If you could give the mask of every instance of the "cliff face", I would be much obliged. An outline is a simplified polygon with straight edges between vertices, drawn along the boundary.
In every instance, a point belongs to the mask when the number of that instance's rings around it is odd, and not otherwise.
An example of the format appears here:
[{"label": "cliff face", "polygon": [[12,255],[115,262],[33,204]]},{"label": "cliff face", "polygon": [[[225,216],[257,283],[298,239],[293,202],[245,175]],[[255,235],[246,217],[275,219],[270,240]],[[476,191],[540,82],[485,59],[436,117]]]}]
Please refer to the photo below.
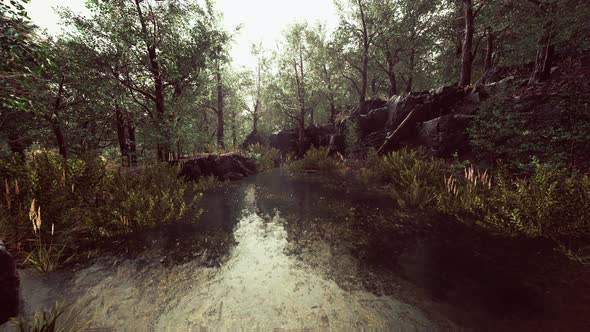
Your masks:
[{"label": "cliff face", "polygon": [[[433,157],[448,157],[456,154],[465,158],[480,157],[491,163],[498,159],[511,160],[527,163],[534,157],[553,162],[552,156],[560,154],[559,163],[578,164],[582,167],[590,167],[590,160],[583,154],[590,155],[590,113],[587,109],[590,99],[590,67],[564,62],[553,68],[550,81],[538,84],[529,84],[527,69],[499,68],[484,80],[493,83],[483,84],[483,79],[474,86],[465,87],[447,86],[427,91],[395,96],[389,100],[371,100],[363,113],[356,107],[338,114],[336,124],[319,127],[309,127],[305,133],[306,138],[303,152],[298,150],[297,131],[285,130],[273,135],[267,140],[271,146],[286,154],[301,155],[312,146],[327,146],[334,152],[345,154],[352,151],[362,157],[369,148],[384,153],[405,147],[422,147]],[[478,129],[475,135],[467,133],[469,127]],[[511,151],[514,145],[518,145],[517,151]],[[506,73],[516,75],[503,78]],[[569,153],[564,145],[569,146]]]}]

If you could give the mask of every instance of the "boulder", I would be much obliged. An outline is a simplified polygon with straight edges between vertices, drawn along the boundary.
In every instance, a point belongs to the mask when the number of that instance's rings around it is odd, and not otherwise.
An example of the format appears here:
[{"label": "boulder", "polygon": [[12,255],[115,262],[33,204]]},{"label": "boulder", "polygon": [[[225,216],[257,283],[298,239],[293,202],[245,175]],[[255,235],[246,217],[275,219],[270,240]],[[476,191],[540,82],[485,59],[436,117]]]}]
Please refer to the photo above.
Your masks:
[{"label": "boulder", "polygon": [[449,156],[455,152],[465,153],[469,146],[468,141],[468,137],[466,130],[473,118],[471,115],[455,114],[450,114],[427,121],[418,124],[416,142],[420,145],[425,146],[430,155],[437,157]]},{"label": "boulder", "polygon": [[257,131],[252,131],[245,139],[241,146],[242,149],[244,150],[248,149],[249,146],[258,144],[263,145],[267,145],[267,143],[264,137]]},{"label": "boulder", "polygon": [[313,146],[316,147],[328,147],[331,145],[332,137],[338,134],[338,130],[333,126],[330,125],[326,126],[317,126],[311,125],[305,129],[304,134],[303,150],[300,152],[298,131],[295,129],[284,130],[269,136],[270,147],[278,149],[282,156],[286,156],[288,154],[293,154],[297,156],[301,156]]},{"label": "boulder", "polygon": [[234,153],[218,155],[213,154],[200,156],[189,159],[180,160],[175,162],[180,162],[182,166],[180,175],[184,176],[186,179],[194,181],[201,179],[203,177],[213,176],[223,181],[228,180],[232,181],[253,175],[257,172],[256,164],[253,159]]},{"label": "boulder", "polygon": [[15,261],[13,257],[6,249],[2,241],[0,241],[0,325],[8,321],[11,317],[15,317],[19,311],[19,285],[20,283]]}]

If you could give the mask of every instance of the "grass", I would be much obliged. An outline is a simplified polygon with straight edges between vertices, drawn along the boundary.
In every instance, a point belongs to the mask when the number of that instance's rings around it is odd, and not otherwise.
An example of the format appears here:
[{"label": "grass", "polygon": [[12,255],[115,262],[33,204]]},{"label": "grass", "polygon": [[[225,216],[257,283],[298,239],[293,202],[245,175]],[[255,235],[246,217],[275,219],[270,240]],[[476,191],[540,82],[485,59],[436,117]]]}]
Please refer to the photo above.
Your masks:
[{"label": "grass", "polygon": [[4,189],[0,194],[0,232],[9,249],[26,264],[44,272],[55,270],[63,263],[91,244],[109,237],[142,230],[160,225],[195,221],[201,211],[195,206],[201,196],[200,192],[212,183],[188,183],[178,176],[178,168],[162,163],[129,170],[110,166],[103,160],[94,156],[84,156],[64,161],[59,154],[51,151],[43,151],[31,155],[25,160],[20,159],[0,160],[0,178],[4,178]]},{"label": "grass", "polygon": [[532,172],[526,177],[513,175],[507,169],[499,168],[494,172],[490,170],[479,170],[471,165],[458,168],[445,161],[429,158],[422,152],[405,149],[380,157],[373,153],[369,155],[366,166],[359,175],[361,181],[370,186],[385,188],[390,194],[394,202],[401,208],[408,209],[429,210],[445,214],[465,223],[478,225],[508,236],[524,236],[532,238],[546,238],[558,242],[572,239],[586,241],[590,240],[590,178],[586,175],[575,173],[570,170],[537,162]]},{"label": "grass", "polygon": [[54,307],[50,310],[38,312],[35,313],[31,321],[26,320],[22,318],[14,319],[13,323],[17,330],[21,332],[73,332],[84,331],[89,326],[91,322],[80,322],[75,313],[65,310],[63,305],[56,303]]},{"label": "grass", "polygon": [[325,147],[313,147],[307,151],[302,159],[290,161],[287,166],[290,170],[297,171],[307,171],[311,170],[318,171],[325,171],[327,172],[336,171],[344,167],[343,163],[337,159],[329,155],[329,149]]}]

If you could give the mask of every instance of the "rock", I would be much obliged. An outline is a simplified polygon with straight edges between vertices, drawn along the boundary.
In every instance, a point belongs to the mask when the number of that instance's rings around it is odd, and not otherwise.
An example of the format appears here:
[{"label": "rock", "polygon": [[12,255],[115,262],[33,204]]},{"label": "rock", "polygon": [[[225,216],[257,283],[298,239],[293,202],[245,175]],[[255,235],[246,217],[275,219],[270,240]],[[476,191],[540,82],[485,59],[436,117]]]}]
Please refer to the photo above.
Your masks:
[{"label": "rock", "polygon": [[242,150],[246,150],[249,146],[258,144],[266,146],[268,144],[267,143],[264,137],[257,131],[252,131],[245,139],[241,146]]},{"label": "rock", "polygon": [[20,283],[18,274],[13,256],[7,251],[2,241],[0,241],[0,325],[8,321],[12,317],[18,316],[19,308],[19,285]]},{"label": "rock", "polygon": [[417,132],[416,143],[425,146],[430,155],[437,157],[449,156],[455,152],[464,153],[468,150],[469,146],[468,141],[468,137],[466,130],[473,118],[471,115],[455,114],[450,114],[427,121],[423,122],[418,125]]},{"label": "rock", "polygon": [[334,127],[330,125],[317,127],[318,126],[311,125],[305,129],[304,134],[303,151],[300,151],[299,144],[299,138],[298,131],[295,129],[284,130],[270,136],[269,138],[270,146],[278,150],[282,156],[286,156],[288,154],[293,154],[297,156],[301,156],[313,146],[316,147],[330,147],[331,145],[332,137],[338,134],[338,130]]},{"label": "rock", "polygon": [[298,136],[296,131],[292,129],[281,131],[275,134],[270,135],[269,139],[269,143],[271,147],[276,149],[280,152],[283,157],[290,153],[297,153],[298,149]]},{"label": "rock", "polygon": [[180,175],[184,176],[186,179],[196,181],[203,177],[214,176],[220,180],[236,180],[253,175],[257,172],[256,168],[256,164],[253,159],[234,153],[219,155],[207,155],[176,161],[174,162],[180,162],[182,166]]}]

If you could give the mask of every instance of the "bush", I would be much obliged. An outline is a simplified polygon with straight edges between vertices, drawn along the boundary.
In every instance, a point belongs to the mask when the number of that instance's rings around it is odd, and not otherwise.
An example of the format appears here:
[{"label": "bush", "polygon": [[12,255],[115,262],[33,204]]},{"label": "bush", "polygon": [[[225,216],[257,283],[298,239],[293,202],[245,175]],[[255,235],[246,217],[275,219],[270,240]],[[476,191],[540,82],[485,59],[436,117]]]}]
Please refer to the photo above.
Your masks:
[{"label": "bush", "polygon": [[187,183],[178,177],[178,169],[163,163],[131,170],[108,167],[105,161],[95,156],[86,156],[64,160],[59,154],[49,151],[35,153],[24,161],[18,157],[0,161],[0,177],[4,179],[4,189],[0,197],[0,232],[10,248],[39,270],[46,271],[55,269],[57,265],[75,254],[82,245],[113,235],[138,231],[146,227],[195,220],[199,213],[195,206],[200,197],[198,185]]},{"label": "bush", "polygon": [[258,170],[262,171],[271,169],[275,167],[276,163],[279,159],[279,151],[276,149],[262,145],[258,143],[248,147],[247,153],[250,158],[254,159],[257,165]]},{"label": "bush", "polygon": [[427,157],[421,150],[404,149],[399,151],[393,152],[380,158],[373,149],[369,151],[367,162],[367,168],[362,171],[360,175],[360,180],[365,183],[371,185],[384,185],[387,189],[399,207],[406,208],[425,208],[429,206],[434,205],[437,194],[442,190],[444,176],[450,167],[442,161]]},{"label": "bush", "polygon": [[344,166],[342,163],[333,157],[329,156],[329,149],[325,147],[313,147],[307,151],[302,159],[296,160],[291,161],[288,165],[289,169],[296,171],[312,170],[323,171],[332,171],[340,169]]},{"label": "bush", "polygon": [[192,184],[187,183],[184,179],[178,176],[179,172],[178,166],[173,166],[163,163],[141,168],[137,174],[131,174],[124,172],[119,172],[112,177],[111,188],[111,196],[107,198],[107,205],[112,212],[109,223],[105,225],[99,225],[99,235],[111,235],[117,233],[125,233],[159,225],[171,224],[186,220],[188,216],[195,218],[201,213],[196,208],[196,204],[201,194],[191,195],[190,199],[186,197]]},{"label": "bush", "polygon": [[569,173],[565,170],[552,166],[536,163],[532,175],[527,178],[516,178],[504,170],[499,171],[494,182],[487,173],[475,173],[469,167],[463,179],[448,176],[446,191],[438,196],[438,207],[440,211],[454,216],[463,221],[472,221],[500,232],[514,235],[521,234],[531,237],[542,237],[557,240],[561,239],[586,238],[590,235],[590,177]]}]

